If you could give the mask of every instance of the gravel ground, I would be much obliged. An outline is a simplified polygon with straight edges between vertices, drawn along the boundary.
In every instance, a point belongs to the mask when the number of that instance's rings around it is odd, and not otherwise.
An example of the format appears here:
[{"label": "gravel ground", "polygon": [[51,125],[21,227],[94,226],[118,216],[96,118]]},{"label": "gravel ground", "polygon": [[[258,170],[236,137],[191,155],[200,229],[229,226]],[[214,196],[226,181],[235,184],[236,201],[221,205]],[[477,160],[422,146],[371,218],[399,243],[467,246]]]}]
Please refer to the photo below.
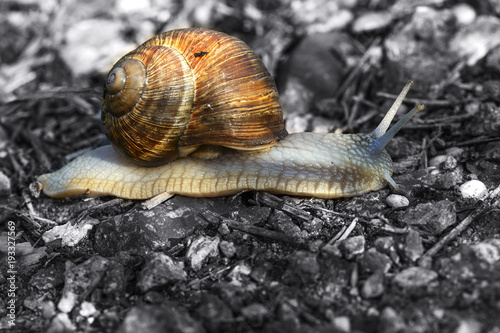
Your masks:
[{"label": "gravel ground", "polygon": [[[0,330],[20,332],[500,332],[500,128],[500,3],[496,0],[484,0],[471,4],[432,0],[419,3],[404,1],[329,1],[325,0],[277,1],[147,1],[147,6],[124,0],[105,2],[11,0],[0,3],[0,241]],[[145,208],[142,202],[111,197],[54,199],[39,193],[35,180],[38,175],[58,169],[76,156],[107,142],[99,126],[103,79],[115,61],[154,34],[181,27],[204,27],[222,31],[244,40],[264,62],[278,84],[288,131],[367,133],[373,131],[407,80],[416,81],[402,108],[402,115],[419,101],[427,105],[386,147],[394,162],[394,178],[400,187],[396,192],[388,186],[379,191],[352,198],[330,200],[248,192],[221,198],[194,198],[176,196],[152,208]]]}]

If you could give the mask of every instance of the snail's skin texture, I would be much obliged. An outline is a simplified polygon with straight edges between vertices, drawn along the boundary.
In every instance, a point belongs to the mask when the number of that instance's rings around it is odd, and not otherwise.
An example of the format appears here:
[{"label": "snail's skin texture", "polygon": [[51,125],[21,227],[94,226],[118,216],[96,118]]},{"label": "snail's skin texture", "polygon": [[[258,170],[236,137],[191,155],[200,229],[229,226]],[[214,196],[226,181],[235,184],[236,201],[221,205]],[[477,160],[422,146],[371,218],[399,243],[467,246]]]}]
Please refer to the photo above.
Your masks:
[{"label": "snail's skin texture", "polygon": [[392,161],[386,151],[369,160],[365,158],[370,152],[371,135],[351,135],[300,133],[287,136],[267,151],[253,152],[244,152],[232,150],[215,159],[202,159],[189,156],[172,162],[167,165],[150,168],[140,167],[125,160],[109,146],[99,148],[76,159],[59,171],[39,177],[45,194],[57,198],[85,194],[92,196],[108,195],[131,199],[147,199],[165,192],[198,197],[209,197],[235,194],[245,190],[254,190],[293,195],[332,198],[356,196],[383,188],[387,181],[393,182],[390,177],[392,173]]}]

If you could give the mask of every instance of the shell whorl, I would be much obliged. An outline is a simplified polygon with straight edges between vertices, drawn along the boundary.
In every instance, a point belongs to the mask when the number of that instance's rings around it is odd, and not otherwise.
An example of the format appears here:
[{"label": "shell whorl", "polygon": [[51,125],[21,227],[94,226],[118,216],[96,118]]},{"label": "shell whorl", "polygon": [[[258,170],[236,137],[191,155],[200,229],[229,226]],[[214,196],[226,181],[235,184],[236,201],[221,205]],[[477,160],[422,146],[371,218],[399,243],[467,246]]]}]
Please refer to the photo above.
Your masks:
[{"label": "shell whorl", "polygon": [[268,148],[287,135],[283,122],[283,115],[274,81],[263,64],[243,41],[222,33],[200,29],[180,29],[161,34],[151,39],[119,60],[110,72],[105,87],[105,96],[102,108],[102,118],[106,135],[119,153],[141,165],[158,165],[188,154],[202,145],[213,145],[246,150]]}]

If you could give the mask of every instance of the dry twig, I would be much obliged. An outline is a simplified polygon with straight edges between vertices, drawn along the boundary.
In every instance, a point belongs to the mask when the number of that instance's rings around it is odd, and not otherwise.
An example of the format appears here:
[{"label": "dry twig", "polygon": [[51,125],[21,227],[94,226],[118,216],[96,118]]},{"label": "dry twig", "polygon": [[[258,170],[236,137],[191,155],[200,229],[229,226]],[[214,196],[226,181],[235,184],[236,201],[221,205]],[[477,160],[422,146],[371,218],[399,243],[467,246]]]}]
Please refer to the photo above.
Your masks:
[{"label": "dry twig", "polygon": [[310,223],[315,218],[307,212],[294,205],[288,203],[282,199],[266,192],[256,192],[255,198],[257,202],[264,205],[284,212],[300,221]]},{"label": "dry twig", "polygon": [[286,235],[282,233],[263,228],[245,224],[231,219],[225,218],[215,213],[207,211],[203,214],[198,215],[211,224],[218,225],[222,223],[226,224],[229,228],[235,229],[255,236],[259,236],[277,241],[286,243],[291,244],[295,246],[301,247],[305,245],[303,240],[299,238]]}]

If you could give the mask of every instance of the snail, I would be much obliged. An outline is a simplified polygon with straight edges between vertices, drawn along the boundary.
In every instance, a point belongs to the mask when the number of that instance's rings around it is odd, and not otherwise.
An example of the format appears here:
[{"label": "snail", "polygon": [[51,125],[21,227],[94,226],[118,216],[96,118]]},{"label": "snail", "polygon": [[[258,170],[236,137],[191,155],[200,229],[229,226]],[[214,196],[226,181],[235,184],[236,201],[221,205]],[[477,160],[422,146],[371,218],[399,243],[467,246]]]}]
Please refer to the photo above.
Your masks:
[{"label": "snail", "polygon": [[[152,38],[119,60],[108,74],[101,111],[104,130],[113,145],[98,148],[78,157],[57,171],[39,176],[44,194],[57,198],[86,194],[90,196],[115,196],[130,199],[148,199],[165,193],[199,197],[225,196],[249,190],[264,191],[280,194],[326,198],[350,197],[381,189],[388,183],[397,188],[392,176],[392,160],[384,148],[390,139],[424,106],[419,103],[388,131],[390,124],[412,84],[408,82],[377,128],[371,134],[332,134],[304,133],[288,134],[285,129],[277,91],[273,79],[263,64],[244,42],[222,33],[201,29],[181,29],[164,33]],[[169,109],[180,110],[181,114],[173,113]]]}]

